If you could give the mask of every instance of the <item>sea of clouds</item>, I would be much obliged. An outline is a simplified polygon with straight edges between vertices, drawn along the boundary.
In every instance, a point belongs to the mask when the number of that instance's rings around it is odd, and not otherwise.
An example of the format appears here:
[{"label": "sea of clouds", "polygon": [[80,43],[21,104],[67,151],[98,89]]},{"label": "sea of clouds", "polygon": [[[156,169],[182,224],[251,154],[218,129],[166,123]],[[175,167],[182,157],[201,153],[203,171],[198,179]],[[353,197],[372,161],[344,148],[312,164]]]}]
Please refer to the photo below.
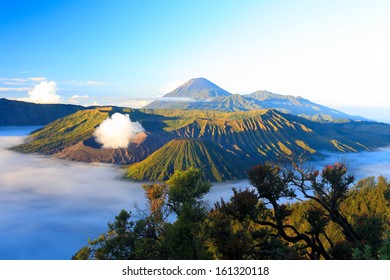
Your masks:
[{"label": "sea of clouds", "polygon": [[[70,259],[75,252],[83,246],[87,245],[88,238],[95,238],[107,231],[107,222],[113,222],[115,216],[123,209],[132,211],[136,218],[142,217],[142,213],[137,210],[146,210],[146,201],[142,187],[142,183],[123,180],[124,171],[115,166],[106,164],[91,164],[61,160],[34,154],[21,154],[6,149],[23,142],[23,138],[20,134],[26,133],[27,129],[10,128],[6,131],[0,129],[0,259]],[[231,186],[239,186],[243,182],[233,182],[227,188],[226,184],[218,184],[206,197],[211,205],[222,196],[231,197]],[[11,134],[15,136],[3,136]]]},{"label": "sea of clouds", "polygon": [[[89,164],[56,159],[34,154],[21,154],[6,149],[23,141],[21,134],[26,133],[28,129],[14,128],[0,129],[0,259],[69,259],[78,249],[87,244],[88,238],[96,238],[100,234],[107,231],[107,222],[112,222],[121,209],[131,210],[136,216],[141,217],[136,208],[145,209],[146,202],[141,184],[123,180],[124,171],[112,165],[102,164]],[[372,175],[376,176],[383,175],[390,179],[390,147],[369,152],[345,154],[332,154],[327,158],[314,164],[319,167],[337,161],[345,161],[350,171],[356,175],[358,179]],[[232,194],[232,186],[241,189],[249,186],[247,181],[215,183],[210,192],[205,198],[211,206],[222,197],[227,201]]]},{"label": "sea of clouds", "polygon": [[112,166],[103,164],[86,164],[54,159],[38,155],[26,155],[13,152],[5,149],[22,141],[21,136],[1,136],[0,142],[0,259],[70,259],[77,249],[87,244],[88,237],[94,238],[107,230],[107,222],[112,221],[121,209],[132,210],[137,203],[141,206],[145,204],[144,195],[140,184],[121,180],[123,172]]}]

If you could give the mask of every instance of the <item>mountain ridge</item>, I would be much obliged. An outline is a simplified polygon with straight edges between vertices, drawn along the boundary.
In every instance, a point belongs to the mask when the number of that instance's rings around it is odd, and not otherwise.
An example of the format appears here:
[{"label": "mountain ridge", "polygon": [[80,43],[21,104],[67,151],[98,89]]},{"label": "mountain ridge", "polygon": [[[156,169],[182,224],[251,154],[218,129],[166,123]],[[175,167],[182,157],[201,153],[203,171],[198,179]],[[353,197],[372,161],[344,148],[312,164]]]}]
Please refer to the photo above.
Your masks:
[{"label": "mountain ridge", "polygon": [[195,100],[206,100],[210,98],[213,98],[221,96],[230,96],[231,94],[210,81],[204,78],[195,78],[190,80],[178,87],[172,91],[164,95],[165,97],[188,98],[192,98]]},{"label": "mountain ridge", "polygon": [[[312,102],[310,100],[297,96],[276,94],[265,90],[259,90],[249,94],[242,95],[236,94],[232,94],[222,89],[208,80],[203,78],[191,79],[173,91],[165,95],[160,99],[145,106],[141,109],[175,109],[198,110],[215,110],[232,112],[235,111],[246,111],[264,109],[275,109],[285,113],[301,116],[313,121],[324,122],[344,122],[350,120],[368,121],[368,119],[358,116],[352,116],[331,108]],[[212,89],[221,89],[225,94],[211,94]],[[191,85],[196,83],[196,91],[191,89]]]},{"label": "mountain ridge", "polygon": [[0,98],[0,126],[18,126],[41,125],[45,125],[55,120],[72,114],[80,110],[86,109],[87,108],[79,105],[63,104],[39,104],[21,101],[14,100],[10,100],[5,98]]},{"label": "mountain ridge", "polygon": [[[174,162],[175,157],[187,158],[189,162],[196,162],[188,156],[178,154],[165,161],[164,154],[172,154],[169,149],[185,152],[183,145],[179,150],[177,145],[166,145],[172,140],[195,140],[194,148],[198,152],[190,156],[194,158],[205,158],[209,163],[211,157],[220,163],[214,165],[222,166],[223,157],[233,162],[235,166],[225,165],[230,166],[226,172],[218,169],[219,176],[209,175],[209,180],[230,180],[241,177],[232,169],[237,169],[242,175],[241,167],[269,160],[277,160],[281,157],[304,154],[310,157],[322,154],[322,151],[339,152],[357,152],[390,145],[390,125],[380,123],[360,121],[351,121],[343,123],[320,123],[311,121],[301,117],[282,113],[273,109],[231,112],[186,110],[143,110],[115,107],[108,107],[84,110],[58,120],[37,131],[30,135],[26,143],[15,147],[15,150],[23,152],[36,152],[70,160],[93,162],[105,162],[126,165],[144,162],[136,165],[144,170],[151,168],[161,160],[165,162],[165,166],[169,165],[169,161]],[[104,149],[94,140],[94,130],[103,121],[114,113],[129,114],[132,121],[137,121],[145,128],[145,132],[129,144],[127,148],[109,149]],[[148,160],[151,155],[164,147],[164,152],[160,152],[160,158],[154,157]],[[146,176],[147,172],[141,172],[145,180],[152,177]],[[133,175],[136,180],[143,180],[138,176]],[[204,156],[211,153],[215,156]]]},{"label": "mountain ridge", "polygon": [[237,159],[236,155],[211,142],[194,139],[174,139],[169,142],[142,161],[131,165],[127,169],[127,177],[133,180],[141,180],[160,181],[167,180],[176,170],[185,170],[191,167],[200,168],[205,180],[216,181],[221,181],[241,179],[245,178],[246,172],[252,165],[247,161],[239,161],[247,164],[236,165]]}]

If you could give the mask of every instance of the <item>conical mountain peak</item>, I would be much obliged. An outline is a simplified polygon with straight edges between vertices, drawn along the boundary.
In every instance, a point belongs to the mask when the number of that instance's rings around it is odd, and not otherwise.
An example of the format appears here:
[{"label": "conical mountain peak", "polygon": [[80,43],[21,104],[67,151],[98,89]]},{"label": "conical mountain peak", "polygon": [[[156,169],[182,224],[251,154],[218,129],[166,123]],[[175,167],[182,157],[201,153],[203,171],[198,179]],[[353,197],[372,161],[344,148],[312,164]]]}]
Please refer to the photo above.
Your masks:
[{"label": "conical mountain peak", "polygon": [[222,89],[210,81],[204,78],[200,77],[201,78],[195,78],[191,79],[182,85],[181,87],[192,89],[217,89],[222,90]]},{"label": "conical mountain peak", "polygon": [[170,97],[191,98],[197,100],[205,100],[217,97],[224,96],[228,96],[232,95],[232,94],[221,88],[210,81],[204,78],[195,78],[188,81],[174,90],[164,96],[165,97]]}]

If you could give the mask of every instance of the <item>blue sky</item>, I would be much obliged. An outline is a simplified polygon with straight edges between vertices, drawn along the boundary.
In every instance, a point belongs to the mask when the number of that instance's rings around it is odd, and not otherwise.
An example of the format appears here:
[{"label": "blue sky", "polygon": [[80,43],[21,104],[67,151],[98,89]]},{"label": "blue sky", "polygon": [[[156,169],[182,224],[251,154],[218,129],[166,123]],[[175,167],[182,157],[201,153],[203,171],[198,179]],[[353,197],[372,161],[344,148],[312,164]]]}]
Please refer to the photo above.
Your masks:
[{"label": "blue sky", "polygon": [[14,0],[0,2],[0,97],[17,98],[38,102],[41,97],[56,102],[87,104],[113,104],[137,107],[153,100],[191,78],[204,77],[233,93],[248,93],[261,89],[269,90],[276,93],[302,96],[316,102],[352,113],[380,120],[388,120],[390,103],[390,1],[341,1],[245,1],[190,0],[186,1],[90,1],[86,0],[72,1],[22,1]]}]

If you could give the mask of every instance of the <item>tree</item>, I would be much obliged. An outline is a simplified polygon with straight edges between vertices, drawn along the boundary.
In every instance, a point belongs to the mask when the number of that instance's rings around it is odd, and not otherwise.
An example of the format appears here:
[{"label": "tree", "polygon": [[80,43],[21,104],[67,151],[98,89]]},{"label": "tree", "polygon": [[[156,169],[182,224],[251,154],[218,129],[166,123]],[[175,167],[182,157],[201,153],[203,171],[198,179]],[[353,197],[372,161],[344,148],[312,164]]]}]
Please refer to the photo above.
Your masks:
[{"label": "tree", "polygon": [[206,193],[210,190],[211,185],[203,181],[201,171],[198,169],[191,167],[184,171],[178,171],[173,174],[166,183],[168,186],[168,195],[167,204],[170,210],[174,212],[177,216],[177,220],[172,224],[167,226],[166,238],[171,257],[177,259],[200,259],[207,258],[205,243],[202,235],[203,223],[207,215],[207,208],[202,199]]},{"label": "tree", "polygon": [[[349,242],[356,244],[359,239],[356,233],[351,225],[343,214],[340,209],[340,205],[348,196],[348,191],[350,186],[355,180],[354,176],[347,174],[347,169],[345,165],[340,163],[337,163],[325,166],[322,170],[320,178],[318,169],[308,173],[302,172],[302,169],[297,169],[300,173],[300,177],[295,181],[298,188],[301,191],[305,198],[310,199],[318,203],[324,209],[324,215],[334,222],[341,226],[343,233]],[[305,184],[307,180],[310,184]]]},{"label": "tree", "polygon": [[123,210],[115,218],[114,223],[109,223],[108,225],[109,229],[107,233],[100,235],[97,239],[89,240],[89,246],[83,248],[73,256],[73,259],[86,259],[109,260],[115,260],[132,259],[132,257],[136,236],[134,233],[134,227],[135,223],[130,220],[132,214]]},{"label": "tree", "polygon": [[209,241],[212,245],[211,247],[216,259],[293,259],[297,257],[287,245],[271,231],[264,227],[258,225],[253,221],[268,211],[263,204],[258,204],[258,197],[254,190],[247,189],[239,191],[233,188],[233,194],[229,202],[225,202],[222,198],[220,202],[215,203],[214,209],[209,213],[207,231]]},{"label": "tree", "polygon": [[[384,177],[379,177],[376,182],[374,176],[361,180],[352,188],[354,177],[348,173],[344,164],[338,163],[326,166],[321,170],[306,170],[293,163],[292,168],[286,168],[274,163],[265,163],[253,167],[247,174],[252,187],[244,190],[233,189],[233,196],[226,202],[223,198],[210,209],[203,199],[210,189],[210,184],[203,181],[201,171],[195,168],[176,172],[164,183],[143,185],[147,202],[147,210],[139,210],[140,219],[135,220],[131,212],[122,210],[112,223],[108,223],[108,231],[82,248],[74,255],[73,259],[261,259],[388,259],[390,255],[390,222],[389,195],[390,185]],[[287,203],[288,199],[301,200],[301,202]]]},{"label": "tree", "polygon": [[105,259],[114,260],[137,259],[162,259],[166,258],[162,243],[162,238],[164,229],[165,218],[163,208],[165,204],[166,185],[162,184],[143,185],[148,203],[149,213],[142,219],[136,220],[132,219],[132,213],[122,210],[115,218],[114,223],[108,223],[109,230],[94,240],[89,240],[89,246],[82,247],[73,257],[73,259]]},{"label": "tree", "polygon": [[147,199],[147,203],[148,209],[144,215],[143,219],[138,220],[134,229],[135,234],[139,237],[135,242],[134,251],[134,258],[139,259],[164,259],[168,258],[168,253],[166,250],[166,230],[165,230],[168,214],[166,203],[167,192],[168,186],[163,183],[159,184],[146,184],[142,185],[145,192],[145,196]]},{"label": "tree", "polygon": [[[284,168],[272,163],[266,163],[252,168],[248,174],[250,183],[257,191],[259,202],[272,206],[272,210],[268,211],[268,216],[258,215],[257,224],[275,229],[280,237],[293,244],[304,253],[306,248],[308,257],[313,259],[322,258],[326,259],[333,258],[339,259],[348,258],[365,258],[369,255],[373,258],[378,258],[378,252],[382,246],[385,221],[388,211],[383,210],[383,201],[387,198],[389,187],[382,176],[377,184],[372,180],[365,180],[367,187],[361,182],[351,189],[351,185],[354,181],[354,176],[348,174],[346,166],[340,163],[325,166],[321,172],[317,170],[306,170],[294,163],[292,169]],[[300,196],[305,199],[305,204],[309,205],[301,216],[307,225],[305,228],[297,228],[292,222],[290,207],[278,200],[294,198],[296,192],[300,192]],[[362,212],[357,209],[350,209],[349,213],[345,210],[351,207],[349,203],[345,203],[353,194],[367,192],[368,185],[375,186],[376,190],[370,191],[375,197],[374,202],[368,202],[369,195],[360,200],[364,200],[365,204],[370,203],[368,208]],[[331,225],[339,229],[342,237],[332,240],[327,232]],[[382,210],[369,213],[369,209],[377,208]],[[353,203],[363,205],[358,201],[354,200]]]},{"label": "tree", "polygon": [[320,259],[318,258],[330,259],[329,255],[325,249],[321,241],[318,237],[319,233],[313,232],[314,233],[307,232],[305,233],[299,232],[297,228],[287,222],[286,219],[291,215],[291,211],[288,209],[287,205],[279,202],[280,199],[292,199],[296,197],[295,191],[290,186],[294,182],[295,176],[291,170],[284,169],[277,165],[272,163],[265,163],[253,167],[248,173],[249,182],[257,190],[257,196],[261,204],[270,204],[273,210],[266,210],[264,214],[253,219],[257,224],[274,229],[280,237],[286,241],[297,245],[302,242],[304,245],[297,248],[305,253],[308,248],[307,255],[312,259]]},{"label": "tree", "polygon": [[172,175],[170,177],[168,181],[166,182],[169,187],[168,190],[168,205],[171,210],[178,216],[184,211],[189,208],[204,208],[204,203],[203,205],[202,199],[204,195],[208,193],[211,187],[211,184],[204,181],[203,182],[201,170],[199,169],[191,167],[184,171],[177,171]]}]

